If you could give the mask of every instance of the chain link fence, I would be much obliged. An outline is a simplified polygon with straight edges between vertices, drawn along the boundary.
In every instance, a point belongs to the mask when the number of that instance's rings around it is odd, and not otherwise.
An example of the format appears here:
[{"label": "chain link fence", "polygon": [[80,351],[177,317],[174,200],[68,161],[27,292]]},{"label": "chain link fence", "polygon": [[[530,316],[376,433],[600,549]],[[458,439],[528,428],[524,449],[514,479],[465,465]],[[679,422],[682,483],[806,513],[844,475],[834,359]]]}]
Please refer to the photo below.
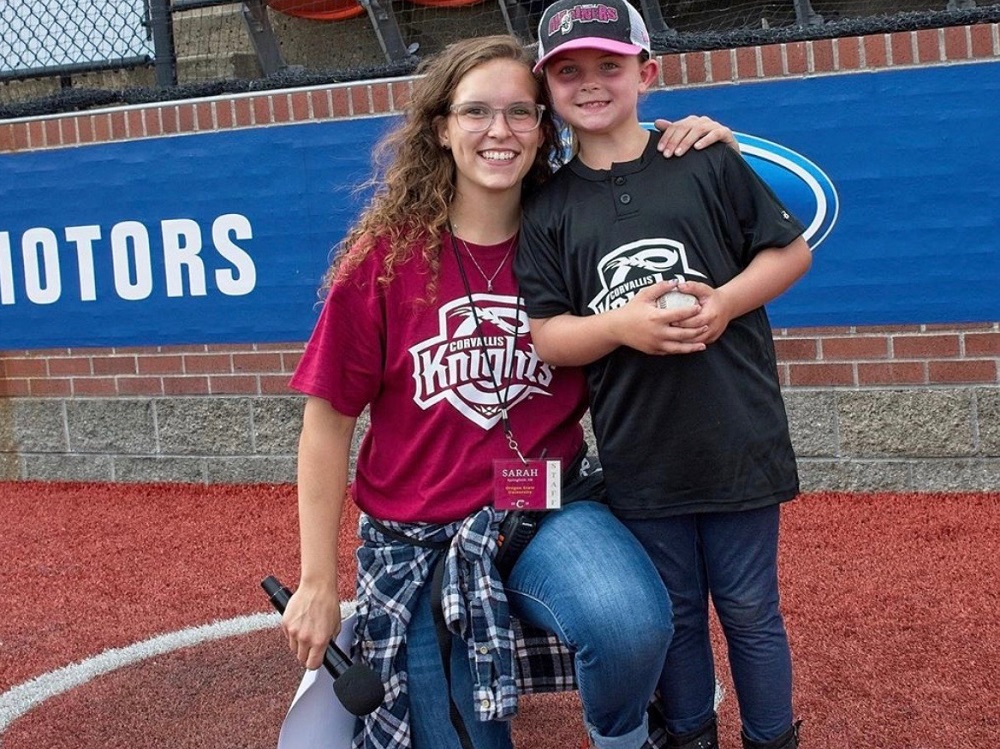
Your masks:
[{"label": "chain link fence", "polygon": [[[0,0],[0,119],[97,107],[117,103],[141,103],[249,90],[396,76],[411,72],[419,59],[460,38],[510,32],[530,43],[546,0]],[[985,4],[978,0],[736,0],[632,0],[645,16],[657,52],[679,52],[1000,21],[1000,2]]]}]

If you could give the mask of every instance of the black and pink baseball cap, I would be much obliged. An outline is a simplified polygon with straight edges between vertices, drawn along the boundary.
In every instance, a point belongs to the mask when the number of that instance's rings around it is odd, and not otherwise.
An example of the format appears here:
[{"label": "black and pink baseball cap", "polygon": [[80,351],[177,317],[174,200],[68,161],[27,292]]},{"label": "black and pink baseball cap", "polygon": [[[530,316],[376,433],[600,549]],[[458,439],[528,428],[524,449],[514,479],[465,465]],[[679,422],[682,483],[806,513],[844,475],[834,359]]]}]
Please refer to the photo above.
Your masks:
[{"label": "black and pink baseball cap", "polygon": [[651,53],[649,34],[639,11],[625,0],[600,0],[596,2],[582,2],[578,0],[558,0],[544,10],[538,29],[538,60],[534,67],[534,72],[539,72],[550,58],[557,53],[575,49],[597,49],[620,55],[636,55],[642,52]]}]

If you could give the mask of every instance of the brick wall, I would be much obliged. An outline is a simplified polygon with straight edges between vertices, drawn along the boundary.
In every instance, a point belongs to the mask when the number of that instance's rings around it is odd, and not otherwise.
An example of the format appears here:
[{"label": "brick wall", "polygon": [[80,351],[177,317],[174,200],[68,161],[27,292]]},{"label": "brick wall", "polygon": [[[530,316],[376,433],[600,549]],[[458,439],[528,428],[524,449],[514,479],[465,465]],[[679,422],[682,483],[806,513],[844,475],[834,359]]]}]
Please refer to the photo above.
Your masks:
[{"label": "brick wall", "polygon": [[[292,481],[301,402],[285,385],[301,353],[302,341],[278,345],[208,346],[0,351],[0,478],[138,481]],[[906,490],[1000,490],[1000,320],[978,324],[785,329],[775,331],[779,368],[804,486],[809,489]],[[401,109],[411,88],[408,78],[141,106],[0,122],[0,154],[187,133],[389,113]],[[979,25],[662,56],[661,81],[667,87],[692,86],[1000,59],[1000,27],[996,24]]]}]

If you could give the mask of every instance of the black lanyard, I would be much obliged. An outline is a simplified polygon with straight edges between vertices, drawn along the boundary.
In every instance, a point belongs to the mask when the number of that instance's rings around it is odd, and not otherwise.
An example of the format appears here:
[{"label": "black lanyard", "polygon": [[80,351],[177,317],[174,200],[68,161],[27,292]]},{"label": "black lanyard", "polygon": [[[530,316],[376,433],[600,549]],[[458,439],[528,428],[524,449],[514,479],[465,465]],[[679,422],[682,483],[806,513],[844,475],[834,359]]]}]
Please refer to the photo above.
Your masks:
[{"label": "black lanyard", "polygon": [[[508,411],[510,383],[513,377],[513,361],[519,335],[521,304],[520,294],[516,293],[515,316],[515,325],[506,373],[502,373],[502,379],[498,382],[485,346],[480,316],[472,295],[470,284],[457,245],[453,228],[449,219],[448,225],[449,239],[475,322],[478,346],[496,393],[504,432],[509,446],[523,463],[527,465],[527,461],[521,453],[514,437]],[[501,385],[503,389],[501,396]]]}]

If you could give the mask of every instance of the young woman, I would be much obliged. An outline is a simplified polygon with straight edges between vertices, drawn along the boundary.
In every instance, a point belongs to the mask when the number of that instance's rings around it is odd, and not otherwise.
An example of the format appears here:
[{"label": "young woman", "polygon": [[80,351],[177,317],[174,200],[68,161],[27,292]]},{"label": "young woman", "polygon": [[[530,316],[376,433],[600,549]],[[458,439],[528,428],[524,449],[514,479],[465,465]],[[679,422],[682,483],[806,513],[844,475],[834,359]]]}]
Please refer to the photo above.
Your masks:
[{"label": "young woman", "polygon": [[[356,747],[454,749],[461,745],[449,712],[453,700],[475,748],[511,748],[508,722],[517,707],[508,609],[524,621],[557,634],[575,653],[576,674],[591,740],[602,749],[638,749],[647,738],[646,711],[670,638],[667,591],[637,542],[600,501],[600,476],[587,458],[580,420],[588,405],[581,370],[549,367],[536,356],[512,270],[523,197],[549,177],[556,134],[528,54],[515,38],[499,36],[457,42],[423,65],[402,125],[379,146],[383,166],[373,198],[347,236],[328,275],[326,302],[291,386],[307,394],[298,465],[302,576],[281,621],[291,649],[306,668],[318,668],[328,640],[341,628],[337,580],[337,537],[348,480],[349,456],[358,417],[368,407],[371,421],[358,453],[352,497],[361,510],[357,628],[360,656],[373,666],[387,687],[386,699],[358,731]],[[519,470],[562,472],[562,508],[549,512],[504,582],[494,565],[499,525],[524,488]],[[732,140],[731,132],[709,120],[690,118],[669,128],[663,139],[668,151],[702,141]],[[431,573],[441,558],[449,674],[445,675],[432,602],[440,593]]]}]

